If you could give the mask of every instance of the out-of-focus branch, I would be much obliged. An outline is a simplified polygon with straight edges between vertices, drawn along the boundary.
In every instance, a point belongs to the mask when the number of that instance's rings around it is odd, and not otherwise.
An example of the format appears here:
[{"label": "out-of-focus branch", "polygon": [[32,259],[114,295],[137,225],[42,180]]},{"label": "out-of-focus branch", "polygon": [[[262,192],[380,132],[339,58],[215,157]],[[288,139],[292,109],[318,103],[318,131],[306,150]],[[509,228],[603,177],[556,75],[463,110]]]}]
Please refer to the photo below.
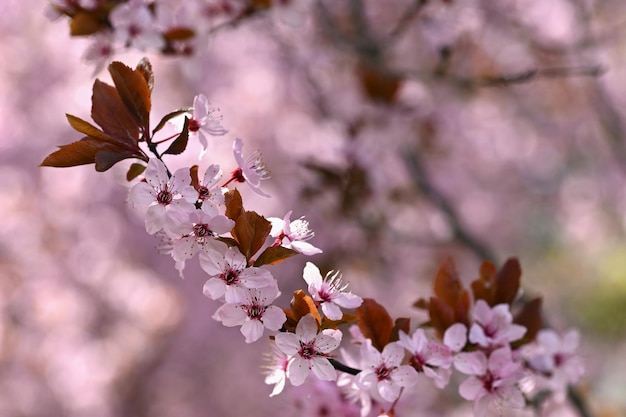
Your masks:
[{"label": "out-of-focus branch", "polygon": [[409,6],[399,19],[396,25],[390,32],[384,42],[388,44],[394,42],[401,37],[401,36],[410,26],[414,19],[419,13],[426,4],[427,4],[428,0],[414,0]]},{"label": "out-of-focus branch", "polygon": [[402,157],[406,166],[410,173],[415,185],[427,199],[441,211],[446,217],[453,232],[454,239],[465,246],[473,252],[476,256],[482,260],[496,261],[496,254],[478,238],[471,233],[462,223],[459,216],[450,200],[437,189],[430,180],[419,156],[413,151],[409,151],[402,154]]},{"label": "out-of-focus branch", "polygon": [[401,71],[396,75],[412,78],[424,79],[434,81],[438,80],[452,83],[464,88],[479,87],[500,87],[515,84],[519,84],[546,78],[585,77],[598,77],[605,73],[605,68],[599,65],[588,65],[590,66],[568,67],[537,68],[509,74],[476,76],[472,77],[465,77],[454,75],[440,71]]},{"label": "out-of-focus branch", "polygon": [[607,140],[617,161],[617,165],[626,173],[626,128],[622,117],[618,112],[603,85],[596,81],[591,87],[591,97],[593,105],[593,110],[596,112],[598,120],[606,135]]}]

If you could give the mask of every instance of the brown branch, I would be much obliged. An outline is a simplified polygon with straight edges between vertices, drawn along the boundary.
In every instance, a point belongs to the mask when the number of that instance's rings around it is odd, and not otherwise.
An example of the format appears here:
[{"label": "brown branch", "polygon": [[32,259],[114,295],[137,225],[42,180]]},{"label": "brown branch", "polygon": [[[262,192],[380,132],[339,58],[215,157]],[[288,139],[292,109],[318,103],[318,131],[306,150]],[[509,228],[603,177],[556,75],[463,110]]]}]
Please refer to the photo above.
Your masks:
[{"label": "brown branch", "polygon": [[411,174],[414,184],[431,203],[437,207],[446,217],[453,232],[454,239],[468,248],[481,260],[485,260],[496,261],[496,255],[492,250],[477,237],[472,234],[463,224],[451,201],[438,190],[430,180],[420,159],[416,152],[409,151],[402,154],[402,157],[407,168]]}]

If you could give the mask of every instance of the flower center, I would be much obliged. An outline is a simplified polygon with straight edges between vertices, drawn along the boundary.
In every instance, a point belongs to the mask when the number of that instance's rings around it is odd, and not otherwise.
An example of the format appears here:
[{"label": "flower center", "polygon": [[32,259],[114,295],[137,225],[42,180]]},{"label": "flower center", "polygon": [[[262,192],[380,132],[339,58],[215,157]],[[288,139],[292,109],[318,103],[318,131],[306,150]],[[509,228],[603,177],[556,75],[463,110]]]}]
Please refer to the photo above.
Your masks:
[{"label": "flower center", "polygon": [[166,189],[160,191],[157,196],[157,202],[160,204],[164,205],[168,205],[172,202],[173,198],[173,194]]},{"label": "flower center", "polygon": [[314,339],[313,341],[306,343],[300,342],[300,346],[299,355],[304,359],[310,359],[316,355],[317,353],[314,344]]},{"label": "flower center", "polygon": [[414,354],[410,359],[410,364],[419,372],[423,372],[424,365],[426,365],[426,361],[418,354]]},{"label": "flower center", "polygon": [[377,376],[378,381],[386,380],[389,379],[392,372],[395,368],[389,368],[385,365],[383,364],[376,368],[375,372]]},{"label": "flower center", "polygon": [[213,234],[211,230],[210,229],[208,224],[197,224],[193,226],[193,232],[195,236],[201,238],[205,237],[210,236]]},{"label": "flower center", "polygon": [[232,172],[231,176],[234,181],[241,183],[245,182],[245,179],[243,175],[243,171],[241,168],[237,168]]},{"label": "flower center", "polygon": [[494,379],[493,375],[489,372],[487,372],[484,376],[480,377],[483,383],[483,388],[488,392],[492,392],[494,388],[493,386],[494,380]]},{"label": "flower center", "polygon": [[203,201],[210,195],[210,193],[207,187],[203,186],[200,186],[199,190],[198,188],[199,199]]},{"label": "flower center", "polygon": [[239,279],[239,275],[237,270],[229,269],[220,275],[220,278],[224,280],[227,285],[233,285],[237,283]]},{"label": "flower center", "polygon": [[247,316],[251,319],[261,319],[266,309],[266,306],[261,305],[255,300],[251,305],[247,306],[246,305],[247,312]]},{"label": "flower center", "polygon": [[188,128],[189,132],[197,132],[200,130],[201,126],[200,122],[197,120],[193,118],[191,118],[190,120],[189,118]]}]

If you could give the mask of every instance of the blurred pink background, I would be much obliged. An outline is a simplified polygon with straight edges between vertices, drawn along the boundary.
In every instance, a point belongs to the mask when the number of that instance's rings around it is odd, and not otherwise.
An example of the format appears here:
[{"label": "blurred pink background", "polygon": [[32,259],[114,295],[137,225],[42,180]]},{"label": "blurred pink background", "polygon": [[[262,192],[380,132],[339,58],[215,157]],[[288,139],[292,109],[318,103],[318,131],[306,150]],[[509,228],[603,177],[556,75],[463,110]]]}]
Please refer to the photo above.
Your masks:
[{"label": "blurred pink background", "polygon": [[[202,92],[223,112],[227,136],[215,139],[200,168],[219,162],[226,173],[235,168],[230,149],[233,138],[243,137],[247,153],[259,148],[272,175],[265,188],[274,198],[266,200],[241,187],[246,208],[277,218],[294,209],[294,217],[306,216],[316,233],[313,243],[325,252],[310,259],[325,269],[340,269],[356,294],[377,299],[395,316],[410,316],[416,325],[426,318],[410,304],[430,294],[430,282],[440,260],[451,254],[466,282],[475,278],[483,256],[521,258],[526,293],[543,295],[546,314],[555,329],[580,328],[587,373],[580,387],[596,416],[626,416],[626,144],[625,3],[618,0],[499,1],[455,0],[447,4],[432,0],[376,59],[403,77],[393,103],[375,102],[362,89],[367,66],[357,52],[359,30],[351,25],[348,1],[325,2],[331,21],[314,1],[298,10],[274,12],[218,32],[196,58],[170,58],[132,52],[115,57],[133,67],[143,55],[151,58],[156,78],[153,100],[154,120],[177,107],[190,106],[195,95]],[[154,417],[320,415],[315,392],[327,387],[293,388],[273,399],[261,371],[266,339],[247,346],[237,328],[225,328],[210,318],[218,305],[201,294],[206,275],[192,261],[181,281],[171,259],[156,252],[157,241],[146,234],[141,216],[125,203],[127,191],[122,165],[100,175],[90,166],[67,169],[41,168],[37,165],[57,146],[80,138],[66,123],[65,112],[88,120],[93,70],[82,58],[88,41],[69,37],[67,22],[47,20],[44,0],[5,0],[0,7],[0,290],[0,416]],[[472,415],[454,391],[439,393],[425,385],[400,415],[414,415]],[[485,88],[471,83],[484,75],[511,75],[538,68],[588,68],[598,66],[607,71],[597,76],[536,77],[526,82]],[[365,15],[371,32],[383,39],[411,2],[403,0],[388,2],[366,1]],[[284,292],[278,302],[286,307],[294,290],[303,287],[304,257],[295,257],[272,269]],[[166,160],[175,168],[197,163],[198,145],[194,143],[183,157]],[[567,407],[555,410],[552,415],[576,415]]]}]

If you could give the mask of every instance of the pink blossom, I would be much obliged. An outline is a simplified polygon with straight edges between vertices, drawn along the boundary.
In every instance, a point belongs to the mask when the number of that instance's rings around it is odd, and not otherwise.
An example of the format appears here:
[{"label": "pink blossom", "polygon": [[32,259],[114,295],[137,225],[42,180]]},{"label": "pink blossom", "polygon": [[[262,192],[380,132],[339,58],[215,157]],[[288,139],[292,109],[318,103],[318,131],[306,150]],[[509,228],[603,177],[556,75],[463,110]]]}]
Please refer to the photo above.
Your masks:
[{"label": "pink blossom", "polygon": [[547,382],[550,388],[559,393],[563,393],[568,384],[572,384],[576,383],[584,372],[584,367],[580,357],[577,355],[577,351],[579,343],[579,333],[575,330],[570,330],[561,336],[551,329],[545,329],[538,332],[535,342],[531,345],[526,347],[523,354],[527,359],[530,369],[548,378]]},{"label": "pink blossom", "polygon": [[365,389],[369,389],[375,387],[383,399],[392,402],[396,400],[399,396],[402,388],[406,387],[410,387],[416,384],[418,379],[418,373],[414,368],[408,365],[401,365],[404,357],[404,349],[399,343],[395,342],[390,343],[385,346],[382,353],[373,347],[371,340],[367,339],[361,346],[361,358],[365,365],[363,370],[357,376],[356,381],[359,386]]},{"label": "pink blossom", "polygon": [[182,262],[193,257],[202,249],[207,245],[214,247],[216,243],[215,238],[220,235],[231,231],[235,223],[223,215],[211,215],[199,210],[195,210],[184,218],[178,219],[170,229],[178,237],[173,241],[172,256],[176,262]]},{"label": "pink blossom", "polygon": [[276,343],[280,350],[291,358],[287,370],[287,375],[292,385],[299,386],[305,381],[310,371],[321,380],[329,380],[333,381],[337,379],[337,373],[328,359],[330,353],[338,347],[341,341],[342,335],[340,331],[331,329],[326,329],[319,333],[317,322],[310,313],[301,318],[297,325],[295,334],[291,333],[280,333],[275,336]]},{"label": "pink blossom", "polygon": [[283,391],[287,377],[287,370],[289,362],[289,357],[277,347],[276,342],[271,342],[272,352],[268,357],[269,364],[265,367],[267,372],[264,382],[268,385],[275,385],[270,396],[271,397],[278,395]]},{"label": "pink blossom", "polygon": [[147,4],[142,0],[130,0],[128,3],[117,5],[110,14],[109,18],[114,29],[116,39],[121,43],[128,46],[132,46],[143,51],[150,49],[161,50],[165,45],[165,41],[162,35],[156,27],[154,17]]},{"label": "pink blossom", "polygon": [[145,180],[134,185],[129,194],[129,201],[140,207],[147,208],[145,216],[145,223],[146,231],[150,234],[154,234],[166,227],[170,227],[179,218],[187,216],[196,209],[192,203],[196,200],[197,193],[190,184],[191,180],[188,168],[182,168],[178,170],[169,178],[165,165],[159,159],[150,159],[145,172]]},{"label": "pink blossom", "polygon": [[85,51],[83,57],[86,62],[94,65],[94,69],[93,74],[96,75],[107,65],[115,53],[114,40],[111,32],[105,31],[95,34],[92,38],[92,42]]},{"label": "pink blossom", "polygon": [[240,302],[223,304],[212,317],[216,320],[221,321],[223,325],[228,327],[241,326],[241,333],[246,337],[246,343],[250,343],[255,342],[263,336],[263,330],[267,329],[275,331],[280,329],[287,320],[285,313],[282,308],[272,305],[272,303],[280,294],[277,285],[269,285],[262,288],[248,288],[244,289],[244,299]]},{"label": "pink blossom", "polygon": [[241,332],[245,337],[245,342],[250,343],[254,342],[261,338],[265,328],[274,331],[279,330],[286,321],[286,316],[284,312],[281,308],[270,304],[280,295],[277,285],[271,285],[261,288],[248,288],[244,289],[244,300],[234,303],[228,303],[221,306],[212,317],[228,327],[241,326]]},{"label": "pink blossom", "polygon": [[261,288],[266,286],[275,284],[275,280],[269,271],[265,269],[256,267],[247,267],[247,263],[246,259],[236,247],[228,247],[225,245],[220,245],[215,248],[210,248],[201,252],[199,257],[201,268],[213,278],[207,280],[203,288],[203,293],[208,297],[215,300],[220,299],[223,295],[227,303],[238,303],[247,300],[247,288]]},{"label": "pink blossom", "polygon": [[289,211],[282,219],[272,217],[268,219],[272,225],[270,236],[276,238],[274,245],[281,245],[287,248],[292,249],[305,255],[312,255],[322,253],[322,250],[305,241],[313,237],[314,233],[310,228],[309,223],[302,217],[293,221],[289,220],[293,211]]},{"label": "pink blossom", "polygon": [[442,388],[446,386],[449,381],[451,373],[450,367],[452,363],[453,353],[451,348],[436,341],[428,340],[423,329],[417,329],[411,338],[401,330],[399,334],[399,344],[407,350],[411,355],[410,364],[417,370],[433,380],[438,388]]},{"label": "pink blossom", "polygon": [[523,326],[512,323],[513,319],[508,304],[500,304],[490,308],[488,304],[480,298],[475,304],[473,312],[475,323],[471,326],[469,334],[469,340],[474,343],[486,348],[494,348],[506,345],[523,337],[527,329]]},{"label": "pink blossom", "polygon": [[260,189],[261,181],[270,178],[270,174],[262,161],[260,153],[256,151],[244,159],[242,152],[243,142],[241,139],[237,138],[233,144],[233,154],[236,162],[239,167],[232,172],[231,177],[223,186],[225,186],[233,181],[241,183],[246,182],[254,193],[264,197],[271,197]]},{"label": "pink blossom", "polygon": [[192,116],[189,120],[189,131],[191,136],[197,136],[202,148],[200,159],[204,156],[208,147],[208,136],[224,136],[228,131],[221,125],[222,117],[219,109],[211,106],[206,96],[201,94],[195,96],[193,103],[193,107]]},{"label": "pink blossom", "polygon": [[214,215],[218,213],[218,206],[224,204],[224,193],[221,187],[216,186],[222,176],[222,172],[219,165],[213,164],[206,169],[202,182],[198,184],[196,190],[198,193],[198,199],[202,204],[202,209],[205,213]]},{"label": "pink blossom", "polygon": [[363,301],[361,297],[346,291],[347,285],[342,285],[341,280],[341,275],[337,272],[329,272],[324,279],[318,268],[312,262],[307,262],[303,274],[304,279],[308,285],[308,290],[315,302],[321,305],[322,310],[325,316],[332,320],[340,320],[343,316],[342,308],[355,308],[361,305]]},{"label": "pink blossom", "polygon": [[472,376],[459,385],[459,393],[465,400],[474,401],[474,417],[482,417],[486,415],[489,404],[493,403],[498,407],[524,408],[525,402],[524,398],[517,385],[524,374],[521,364],[513,361],[510,347],[506,346],[493,351],[488,358],[483,351],[466,352],[457,354],[454,359],[454,365],[460,372]]}]

